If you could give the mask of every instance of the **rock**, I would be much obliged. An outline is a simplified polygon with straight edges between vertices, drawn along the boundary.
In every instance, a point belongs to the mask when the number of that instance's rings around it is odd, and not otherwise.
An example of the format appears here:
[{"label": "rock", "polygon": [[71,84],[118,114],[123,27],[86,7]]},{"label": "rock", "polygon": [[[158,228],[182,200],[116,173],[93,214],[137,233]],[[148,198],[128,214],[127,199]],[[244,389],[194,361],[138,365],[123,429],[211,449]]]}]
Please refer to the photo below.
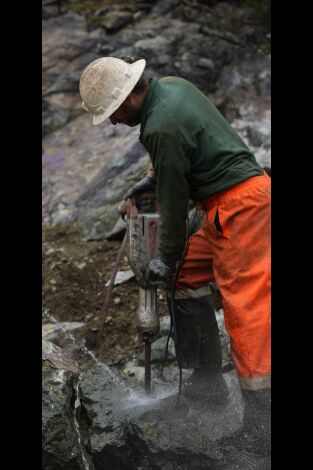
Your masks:
[{"label": "rock", "polygon": [[60,332],[64,332],[71,331],[81,328],[86,324],[82,322],[60,322],[56,324],[49,324],[51,323],[43,324],[42,327],[42,336],[46,341],[50,341],[53,342],[57,339]]},{"label": "rock", "polygon": [[118,6],[117,8],[112,9],[108,12],[106,14],[102,19],[101,24],[109,34],[117,31],[132,21],[133,17],[132,13],[131,12],[121,11],[118,10]]},{"label": "rock", "polygon": [[115,128],[108,121],[101,126],[92,126],[89,115],[85,113],[62,128],[55,131],[44,138],[43,173],[43,219],[49,223],[56,223],[78,218],[78,225],[86,239],[102,239],[114,227],[118,213],[118,205],[131,185],[142,177],[146,172],[149,165],[149,159],[144,148],[138,141],[138,129],[134,128],[119,127]]},{"label": "rock", "polygon": [[42,341],[42,360],[47,361],[52,364],[54,368],[60,370],[64,369],[70,372],[74,375],[77,375],[79,372],[78,365],[74,361],[67,353],[57,346],[52,343],[47,341]]},{"label": "rock", "polygon": [[[151,348],[151,362],[159,362],[163,363],[165,356],[167,340],[166,336],[157,339],[152,343]],[[170,338],[169,343],[167,357],[167,361],[172,361],[176,358],[175,347],[174,342],[172,338]],[[139,363],[144,365],[144,352],[139,357]]]},{"label": "rock", "polygon": [[75,264],[76,266],[79,270],[83,270],[87,265],[87,264],[86,262],[82,262],[78,264]]},{"label": "rock", "polygon": [[170,330],[171,320],[169,315],[159,316],[160,326],[160,335],[162,336],[166,336],[168,335]]},{"label": "rock", "polygon": [[[259,118],[252,123],[247,119],[236,119],[232,124],[242,138],[247,144],[255,156],[257,161],[262,167],[266,166],[271,167],[271,130],[270,121],[271,123],[270,111],[265,111]],[[242,109],[242,115],[244,112]]]},{"label": "rock", "polygon": [[117,204],[109,206],[105,206],[97,209],[93,208],[83,212],[77,218],[77,226],[80,230],[83,236],[86,241],[97,240],[101,240],[105,239],[109,229],[112,227],[112,222],[114,219],[117,212]]},{"label": "rock", "polygon": [[47,101],[43,103],[43,109],[42,118],[44,133],[48,133],[51,132],[57,128],[64,126],[69,120],[70,112],[68,108],[60,107],[51,102]]},{"label": "rock", "polygon": [[172,10],[181,3],[180,0],[159,0],[153,8],[151,12],[152,17],[153,16],[158,16],[167,14],[168,12]]},{"label": "rock", "polygon": [[[99,30],[87,34],[86,25],[84,18],[72,12],[69,12],[65,14],[43,20],[43,49],[42,53],[43,75],[43,111],[44,111],[42,123],[43,129],[43,134],[45,135],[60,127],[64,126],[68,120],[75,118],[81,111],[81,101],[78,92],[78,83],[81,72],[90,61],[98,58],[96,47],[99,41],[101,31]],[[53,94],[58,94],[58,97],[52,97]],[[70,94],[67,96],[64,95],[65,92]]]},{"label": "rock", "polygon": [[169,54],[169,47],[170,43],[169,39],[161,36],[159,36],[152,38],[142,39],[136,42],[134,46],[136,50],[138,55],[149,58],[153,57],[158,50],[158,55],[157,60],[160,65],[168,64],[171,60],[171,56]]},{"label": "rock", "polygon": [[88,431],[88,446],[96,469],[108,468],[125,470],[179,468],[186,470],[197,470],[204,465],[210,466],[222,460],[222,455],[216,440],[224,434],[229,434],[240,425],[242,418],[242,404],[238,380],[233,373],[224,375],[230,390],[229,402],[225,407],[204,408],[199,407],[191,408],[182,398],[180,410],[175,411],[176,394],[173,390],[167,397],[155,395],[148,396],[138,388],[131,388],[107,367],[97,366],[83,374],[81,382],[81,403],[90,424]]},{"label": "rock", "polygon": [[82,114],[81,104],[81,100],[77,93],[68,91],[70,92],[63,93],[65,92],[55,92],[51,94],[46,96],[45,101],[45,105],[58,109],[63,110],[67,110],[70,117],[72,119]]},{"label": "rock", "polygon": [[63,0],[42,0],[42,17],[46,19],[51,17],[60,15],[61,14],[64,7],[62,9],[62,4],[65,3]]},{"label": "rock", "polygon": [[64,15],[44,20],[42,29],[43,35],[43,71],[45,72],[43,85],[45,91],[49,83],[49,79],[54,77],[51,73],[51,68],[58,65],[58,70],[62,70],[62,63],[59,61],[71,61],[93,49],[98,40],[99,32],[87,33],[85,19],[81,16],[72,12],[69,12]]},{"label": "rock", "polygon": [[119,217],[116,222],[112,230],[109,232],[105,234],[105,239],[109,241],[119,241],[123,240],[127,227],[127,222],[123,220]]},{"label": "rock", "polygon": [[65,469],[74,470],[80,470],[83,466],[83,459],[87,458],[83,452],[80,440],[75,423],[75,401],[77,397],[77,388],[79,380],[79,370],[77,364],[72,360],[70,356],[57,346],[47,341],[43,341],[42,346],[42,451],[42,462],[45,470]]},{"label": "rock", "polygon": [[[110,468],[115,469],[137,468],[132,463],[135,458],[136,439],[134,439],[134,448],[129,440],[132,434],[136,435],[136,431],[135,426],[124,417],[122,411],[125,400],[125,396],[130,393],[125,381],[111,369],[107,366],[103,365],[99,365],[94,367],[82,375],[81,386],[81,400],[84,412],[88,417],[90,425],[88,431],[89,448],[93,457],[93,462],[96,469]],[[126,466],[129,459],[129,467]]]},{"label": "rock", "polygon": [[[114,286],[117,285],[119,285],[126,282],[135,277],[133,271],[129,270],[125,271],[118,271],[116,274],[116,276],[114,282]],[[110,282],[110,280],[104,285],[107,287],[109,286]]]},{"label": "rock", "polygon": [[213,61],[210,59],[203,57],[202,57],[198,60],[198,64],[201,68],[208,69],[213,71],[215,70],[215,66]]},{"label": "rock", "polygon": [[143,365],[139,365],[139,363],[138,359],[133,359],[135,360],[129,361],[127,362],[122,370],[122,374],[126,375],[125,376],[134,378],[138,384],[140,384],[144,383],[145,370]]}]

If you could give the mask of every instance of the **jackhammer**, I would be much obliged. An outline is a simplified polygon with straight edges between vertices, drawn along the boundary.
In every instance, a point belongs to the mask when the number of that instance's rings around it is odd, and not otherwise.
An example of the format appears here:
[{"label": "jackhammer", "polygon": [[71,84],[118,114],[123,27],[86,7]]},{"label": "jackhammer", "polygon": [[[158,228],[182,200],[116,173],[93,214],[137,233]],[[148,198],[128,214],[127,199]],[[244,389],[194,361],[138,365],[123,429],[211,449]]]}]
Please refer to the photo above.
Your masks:
[{"label": "jackhammer", "polygon": [[[156,203],[154,193],[146,193],[127,200],[128,243],[129,245],[129,264],[136,277],[137,281],[142,281],[149,261],[155,257],[157,253],[159,238],[159,214],[157,214],[155,209]],[[139,286],[139,303],[137,313],[137,330],[144,344],[145,355],[145,389],[148,394],[151,390],[151,345],[159,331],[160,326],[157,308],[157,287],[144,288]]]}]

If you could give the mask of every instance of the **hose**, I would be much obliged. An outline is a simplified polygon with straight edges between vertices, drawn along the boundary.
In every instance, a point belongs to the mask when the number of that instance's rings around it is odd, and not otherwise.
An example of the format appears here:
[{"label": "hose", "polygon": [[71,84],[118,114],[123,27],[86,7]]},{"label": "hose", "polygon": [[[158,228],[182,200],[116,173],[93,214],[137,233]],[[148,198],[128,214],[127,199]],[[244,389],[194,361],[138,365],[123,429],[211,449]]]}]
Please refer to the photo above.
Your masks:
[{"label": "hose", "polygon": [[[181,352],[179,346],[179,342],[178,331],[176,326],[174,310],[174,300],[176,289],[177,282],[179,274],[181,270],[188,247],[189,246],[190,236],[186,235],[186,241],[182,256],[178,264],[175,275],[171,291],[171,299],[169,303],[170,319],[171,320],[169,332],[166,345],[165,357],[162,366],[160,376],[162,376],[165,364],[167,359],[168,351],[169,341],[174,329],[174,333],[177,347],[176,350],[176,357],[179,370],[179,386],[177,400],[175,406],[179,405],[180,398],[181,394],[182,384],[182,373],[181,356]],[[192,226],[194,222],[197,212],[195,212],[192,220],[191,225],[187,217],[186,224],[186,234],[188,234],[189,225]]]}]

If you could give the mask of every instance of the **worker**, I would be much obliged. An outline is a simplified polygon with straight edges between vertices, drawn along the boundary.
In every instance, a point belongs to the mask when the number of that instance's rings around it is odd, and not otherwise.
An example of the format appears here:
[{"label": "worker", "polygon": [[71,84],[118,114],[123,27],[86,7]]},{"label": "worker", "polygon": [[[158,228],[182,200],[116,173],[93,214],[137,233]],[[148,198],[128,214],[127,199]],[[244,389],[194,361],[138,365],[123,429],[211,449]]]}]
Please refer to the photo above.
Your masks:
[{"label": "worker", "polygon": [[[94,61],[85,68],[80,79],[80,91],[83,108],[92,113],[94,126],[110,118],[112,125],[123,124],[133,127],[140,124],[140,141],[150,155],[151,167],[147,175],[130,190],[127,197],[155,189],[160,215],[160,236],[157,256],[148,263],[145,279],[146,286],[162,281],[167,288],[169,297],[174,292],[173,304],[176,328],[176,354],[183,368],[194,367],[194,372],[183,388],[184,395],[192,397],[197,389],[209,399],[225,398],[227,391],[221,368],[221,350],[217,325],[208,290],[210,282],[216,282],[221,295],[226,329],[229,334],[233,361],[241,388],[244,406],[242,427],[230,437],[220,440],[224,449],[231,449],[233,444],[239,452],[225,469],[244,469],[270,468],[270,411],[271,407],[270,332],[270,177],[257,162],[252,152],[213,104],[197,87],[183,78],[172,76],[148,78],[144,72],[146,60],[142,58],[124,58],[104,57]],[[190,199],[206,214],[201,227],[188,238],[186,224]]]}]

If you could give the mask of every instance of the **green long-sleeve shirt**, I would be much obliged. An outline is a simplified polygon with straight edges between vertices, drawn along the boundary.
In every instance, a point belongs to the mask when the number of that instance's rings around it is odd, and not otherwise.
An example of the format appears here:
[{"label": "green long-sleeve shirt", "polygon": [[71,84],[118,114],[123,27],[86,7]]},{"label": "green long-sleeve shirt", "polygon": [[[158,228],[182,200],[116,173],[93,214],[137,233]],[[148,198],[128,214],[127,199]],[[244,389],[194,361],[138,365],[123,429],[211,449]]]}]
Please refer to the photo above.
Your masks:
[{"label": "green long-sleeve shirt", "polygon": [[181,258],[185,244],[187,215],[189,199],[198,202],[209,196],[217,193],[249,178],[263,173],[254,156],[239,136],[205,95],[196,87],[189,82],[179,77],[166,77],[159,79],[152,79],[144,100],[141,112],[140,140],[148,152],[152,162],[157,182],[157,199],[159,204],[161,220],[159,254],[163,259],[175,262]]}]

